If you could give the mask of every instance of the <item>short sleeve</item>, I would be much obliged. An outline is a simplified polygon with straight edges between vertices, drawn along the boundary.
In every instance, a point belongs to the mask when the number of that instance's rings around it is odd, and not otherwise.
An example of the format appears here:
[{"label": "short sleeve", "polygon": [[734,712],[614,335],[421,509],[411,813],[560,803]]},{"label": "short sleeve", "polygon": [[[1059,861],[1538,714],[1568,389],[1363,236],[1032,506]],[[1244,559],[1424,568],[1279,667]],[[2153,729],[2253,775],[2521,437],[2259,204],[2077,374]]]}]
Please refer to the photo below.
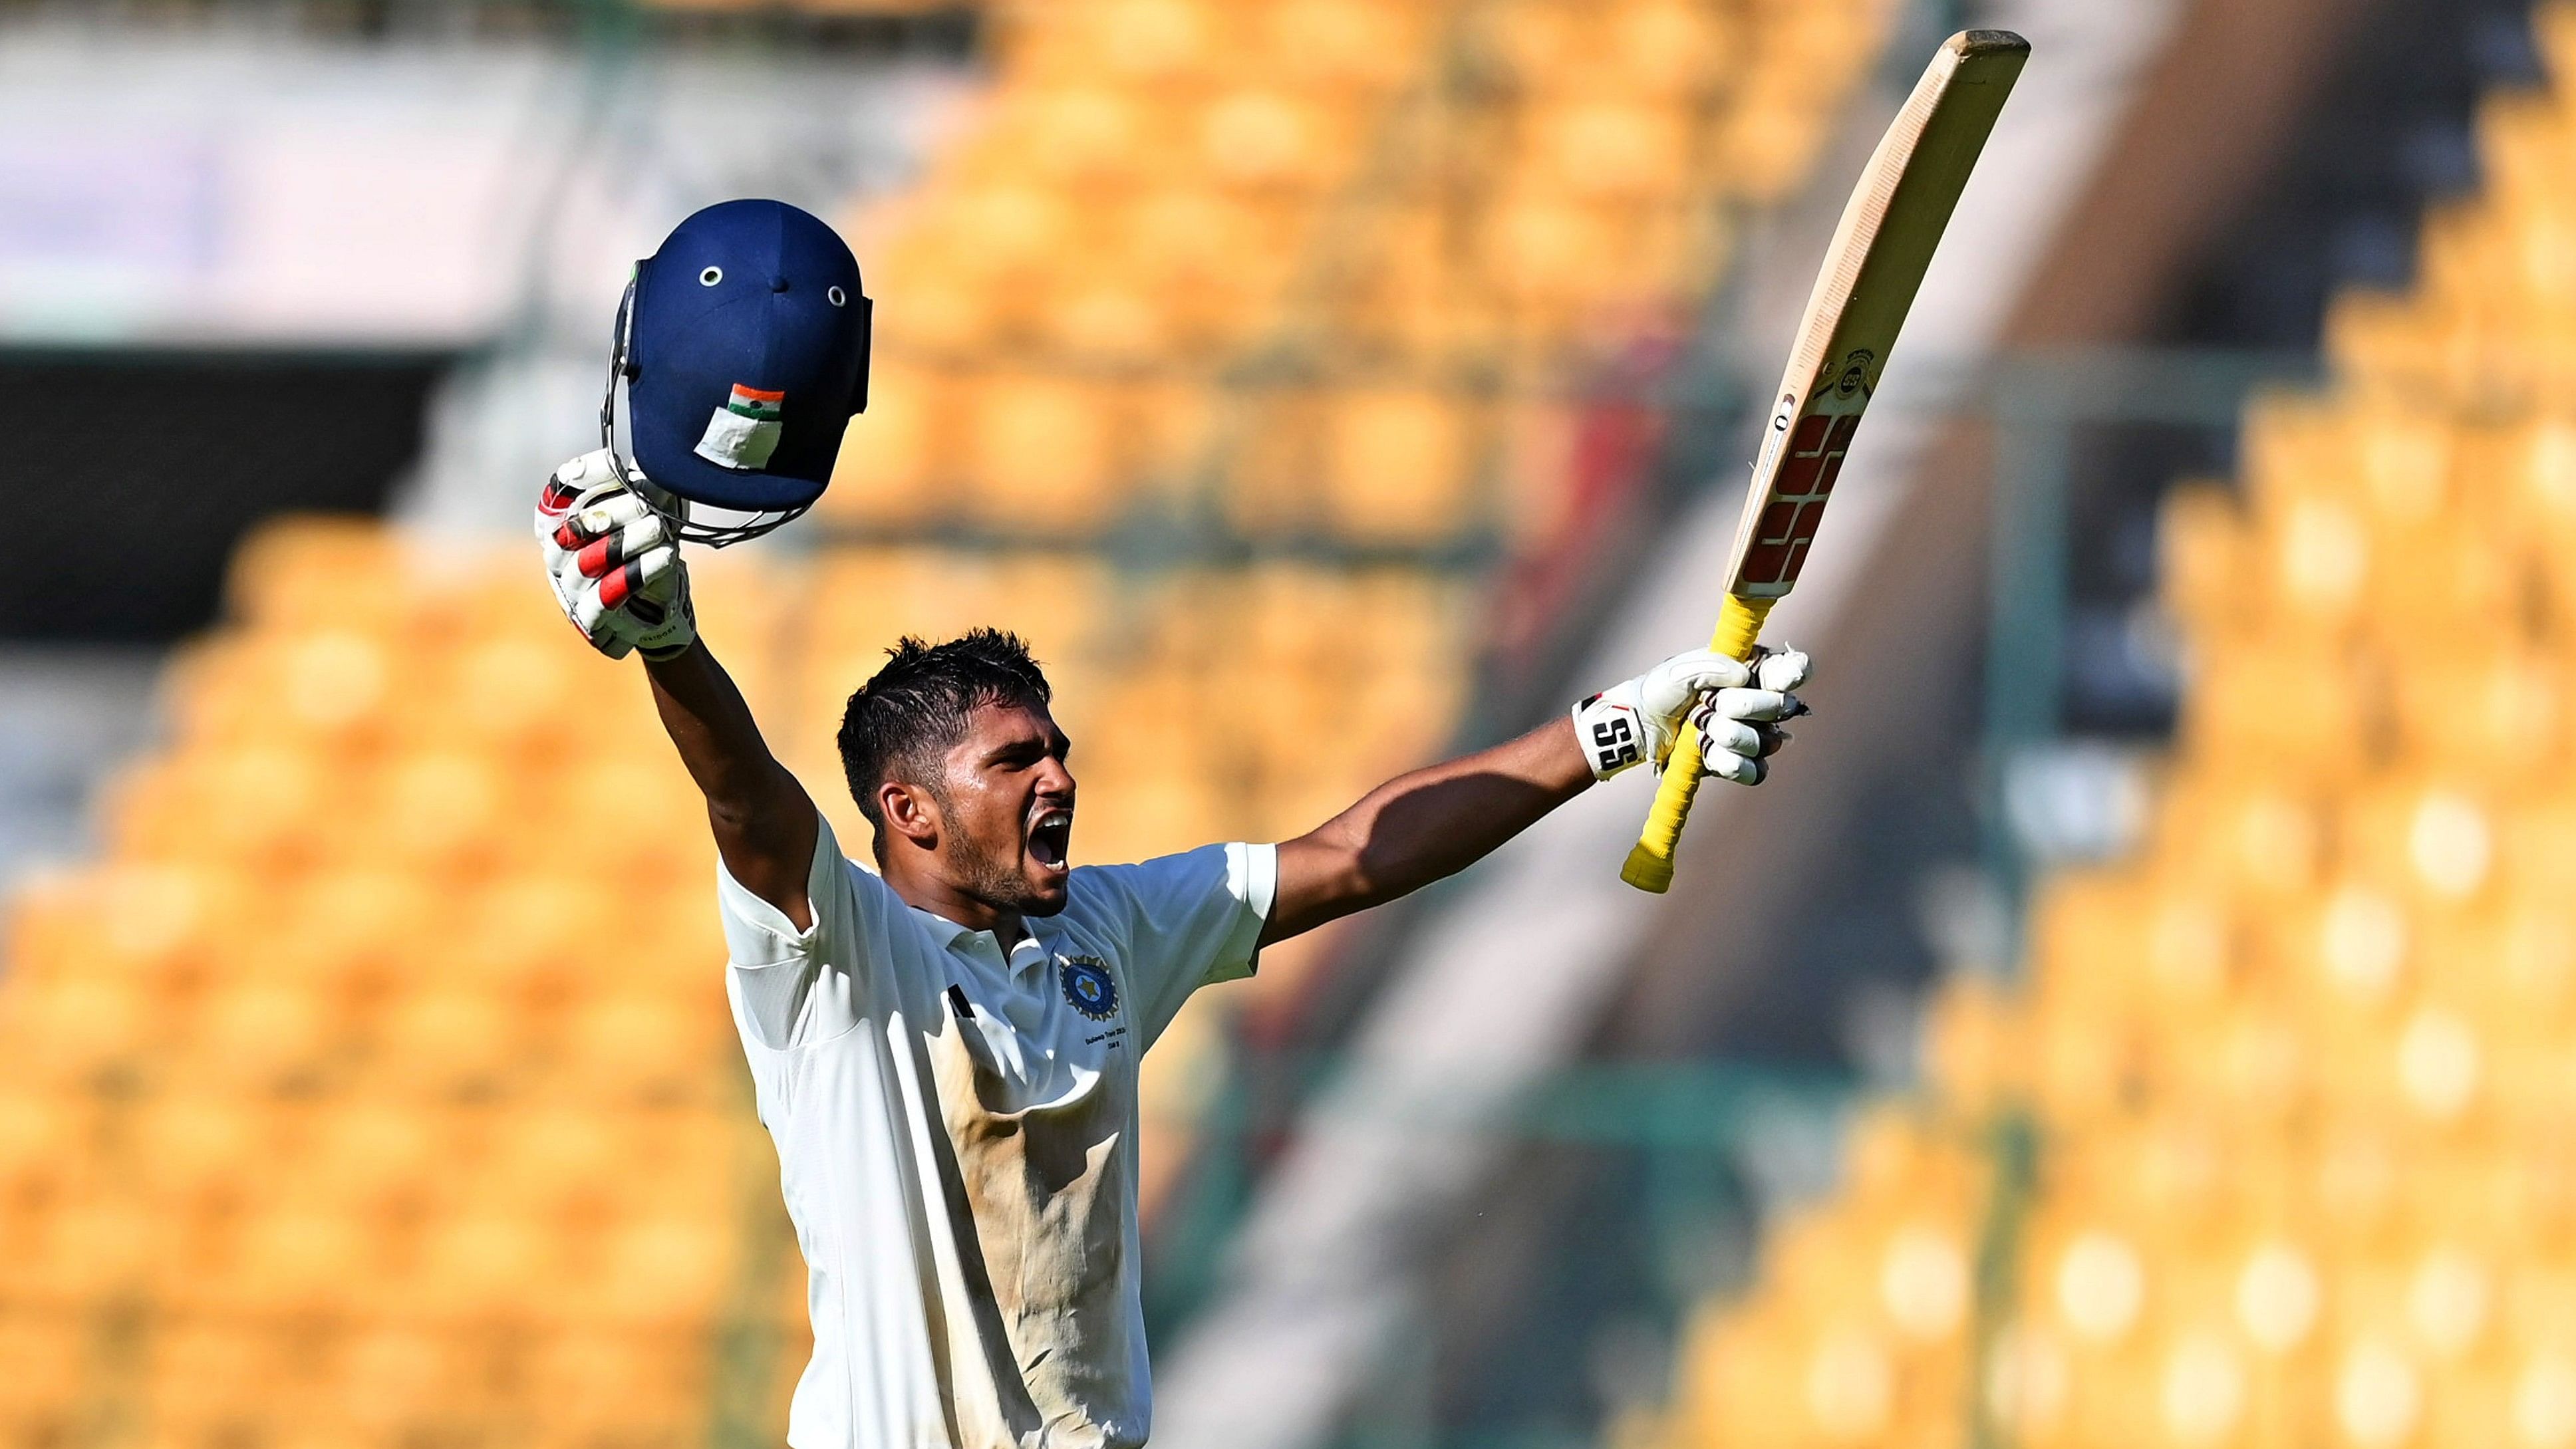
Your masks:
[{"label": "short sleeve", "polygon": [[1128,938],[1124,974],[1142,1009],[1140,1024],[1149,1047],[1197,987],[1250,976],[1256,968],[1259,936],[1271,908],[1276,882],[1276,850],[1271,844],[1236,843],[1210,846],[1133,865],[1098,868],[1103,882],[1118,894]]},{"label": "short sleeve", "polygon": [[882,917],[893,898],[890,889],[846,860],[830,827],[818,814],[816,843],[806,882],[811,926],[800,932],[782,909],[748,890],[718,861],[718,898],[733,985],[749,1028],[760,1044],[777,1050],[838,1034],[856,1023],[863,1011],[865,949],[869,916]]}]

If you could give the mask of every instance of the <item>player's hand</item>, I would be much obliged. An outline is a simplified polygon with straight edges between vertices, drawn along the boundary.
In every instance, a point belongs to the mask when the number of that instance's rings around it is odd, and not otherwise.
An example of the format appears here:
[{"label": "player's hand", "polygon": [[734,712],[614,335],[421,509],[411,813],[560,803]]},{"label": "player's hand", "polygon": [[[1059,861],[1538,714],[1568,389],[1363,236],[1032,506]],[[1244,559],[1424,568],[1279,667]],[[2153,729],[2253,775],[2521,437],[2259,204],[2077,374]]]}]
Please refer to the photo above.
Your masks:
[{"label": "player's hand", "polygon": [[1780,723],[1808,712],[1793,692],[1811,675],[1809,657],[1794,649],[1765,650],[1748,662],[1701,650],[1670,657],[1641,675],[1578,703],[1572,711],[1578,738],[1596,778],[1604,779],[1648,760],[1660,771],[1686,718],[1704,735],[1702,771],[1736,783],[1758,785],[1767,773],[1767,761],[1790,737]]},{"label": "player's hand", "polygon": [[667,659],[685,651],[697,636],[686,567],[660,518],[620,483],[603,449],[562,464],[547,484],[536,509],[535,528],[559,607],[594,648],[614,659],[640,649],[648,659]]}]

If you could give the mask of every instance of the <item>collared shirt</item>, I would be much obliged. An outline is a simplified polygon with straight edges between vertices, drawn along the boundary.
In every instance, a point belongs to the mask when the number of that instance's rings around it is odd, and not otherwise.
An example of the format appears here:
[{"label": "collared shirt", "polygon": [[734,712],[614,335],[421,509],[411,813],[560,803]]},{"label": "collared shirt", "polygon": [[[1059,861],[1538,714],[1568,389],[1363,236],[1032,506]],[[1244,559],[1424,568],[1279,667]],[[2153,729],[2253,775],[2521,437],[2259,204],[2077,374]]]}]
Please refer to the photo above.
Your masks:
[{"label": "collared shirt", "polygon": [[778,1145],[784,1194],[807,1266],[815,1351],[794,1395],[787,1440],[794,1449],[1078,1449],[1143,1444],[1151,1414],[1136,1227],[1138,1061],[1198,985],[1249,975],[1276,881],[1274,847],[1220,844],[1135,865],[1074,869],[1064,912],[1025,921],[1029,935],[1005,953],[992,935],[907,906],[874,874],[842,855],[828,825],[820,825],[808,886],[812,926],[803,932],[719,868],[719,896],[729,948],[728,997],[751,1068],[760,1118]]}]

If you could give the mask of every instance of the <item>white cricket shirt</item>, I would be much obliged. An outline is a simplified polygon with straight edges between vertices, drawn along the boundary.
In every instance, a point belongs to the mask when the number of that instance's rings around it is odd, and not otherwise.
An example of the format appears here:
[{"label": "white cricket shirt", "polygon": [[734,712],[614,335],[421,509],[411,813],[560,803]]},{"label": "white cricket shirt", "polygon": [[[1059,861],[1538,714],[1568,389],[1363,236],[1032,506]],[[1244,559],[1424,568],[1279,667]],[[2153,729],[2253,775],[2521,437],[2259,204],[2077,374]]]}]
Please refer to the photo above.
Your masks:
[{"label": "white cricket shirt", "polygon": [[874,874],[843,856],[828,825],[820,823],[808,887],[813,925],[803,932],[719,868],[719,894],[729,949],[728,996],[754,1079],[759,1116],[776,1141],[786,1202],[807,1264],[815,1352],[794,1393],[787,1438],[793,1449],[1085,1449],[1143,1444],[1152,1414],[1136,1229],[1138,1060],[1198,985],[1249,975],[1276,882],[1273,846],[1219,844],[1135,865],[1073,869],[1065,911],[1025,922],[1031,935],[1005,955],[993,936],[909,907]]}]

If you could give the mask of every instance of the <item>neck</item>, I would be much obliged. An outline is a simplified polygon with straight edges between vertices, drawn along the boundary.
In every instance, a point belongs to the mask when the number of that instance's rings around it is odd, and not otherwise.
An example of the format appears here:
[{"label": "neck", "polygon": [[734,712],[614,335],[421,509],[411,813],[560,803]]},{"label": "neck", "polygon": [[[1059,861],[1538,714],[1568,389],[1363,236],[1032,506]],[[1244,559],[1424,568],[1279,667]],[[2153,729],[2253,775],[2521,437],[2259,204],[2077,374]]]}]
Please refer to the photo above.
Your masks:
[{"label": "neck", "polygon": [[1028,934],[1021,911],[997,907],[965,893],[947,881],[899,869],[890,861],[884,874],[888,885],[909,905],[971,929],[991,932],[1005,953]]}]

